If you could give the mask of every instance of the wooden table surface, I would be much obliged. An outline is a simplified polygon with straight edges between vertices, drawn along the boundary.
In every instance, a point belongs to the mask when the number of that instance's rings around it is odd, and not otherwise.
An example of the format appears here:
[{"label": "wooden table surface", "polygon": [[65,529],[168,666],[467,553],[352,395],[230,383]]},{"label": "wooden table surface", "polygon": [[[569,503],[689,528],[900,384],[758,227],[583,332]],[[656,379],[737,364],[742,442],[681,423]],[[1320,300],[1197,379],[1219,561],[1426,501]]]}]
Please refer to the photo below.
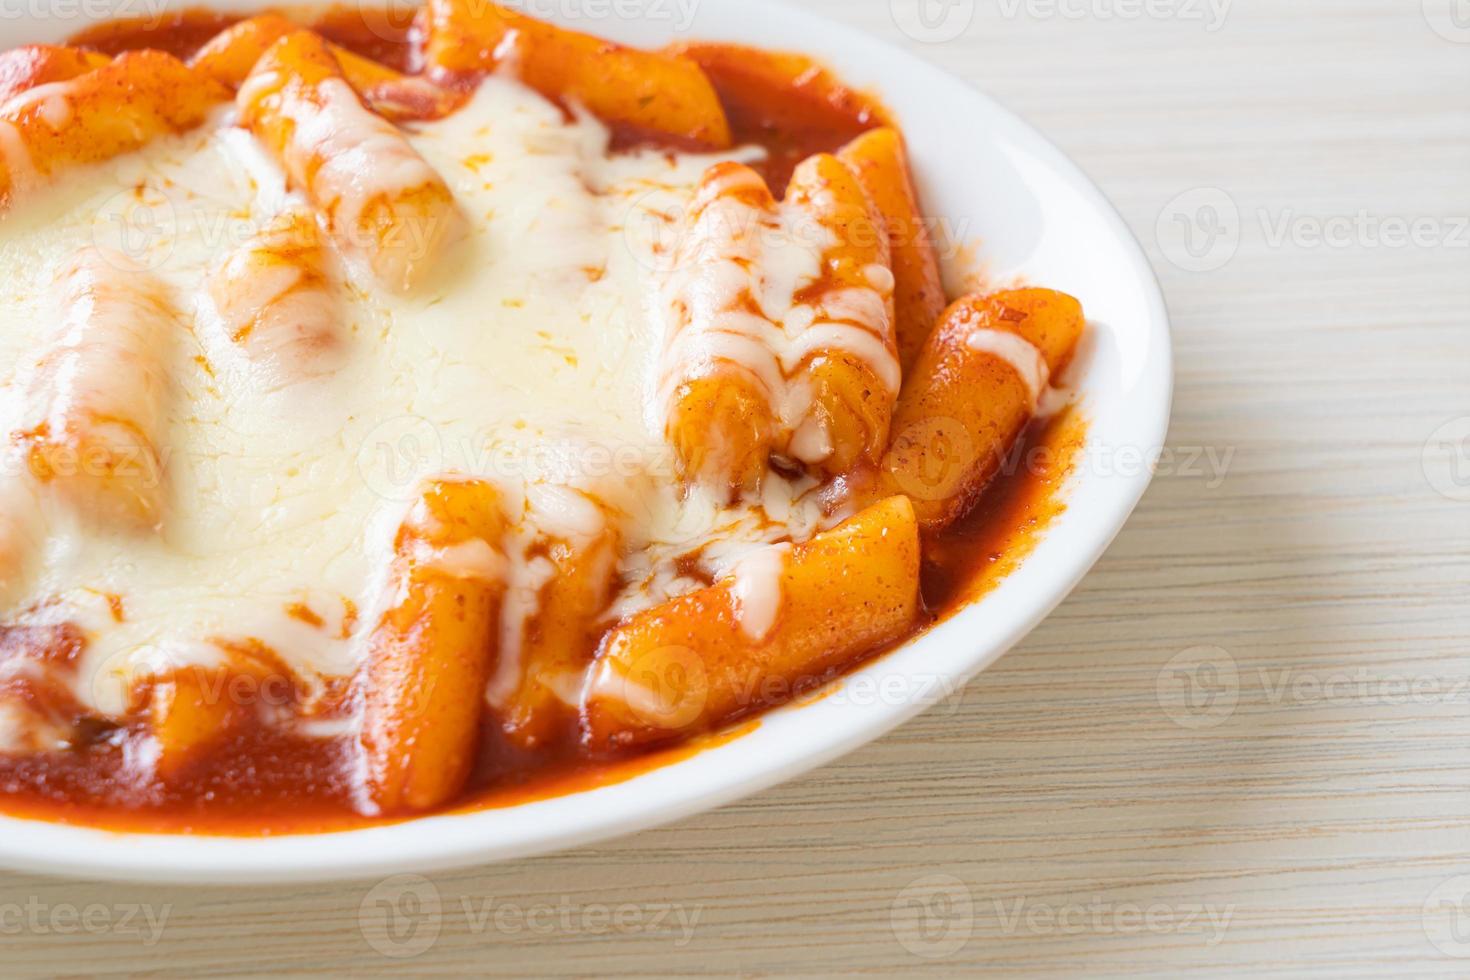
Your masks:
[{"label": "wooden table surface", "polygon": [[[1470,18],[1462,1],[1346,0],[932,0],[928,20],[915,20],[912,0],[808,0],[809,6],[906,47],[972,80],[1048,133],[1103,186],[1148,248],[1173,309],[1178,381],[1170,457],[1136,515],[1095,571],[1039,630],[961,694],[885,739],[808,777],[725,809],[601,847],[417,881],[259,889],[133,887],[0,873],[0,976],[129,973],[185,977],[270,974],[992,973],[1004,976],[1238,974],[1353,976],[1470,974],[1470,382]],[[385,908],[422,909],[390,931]]]}]

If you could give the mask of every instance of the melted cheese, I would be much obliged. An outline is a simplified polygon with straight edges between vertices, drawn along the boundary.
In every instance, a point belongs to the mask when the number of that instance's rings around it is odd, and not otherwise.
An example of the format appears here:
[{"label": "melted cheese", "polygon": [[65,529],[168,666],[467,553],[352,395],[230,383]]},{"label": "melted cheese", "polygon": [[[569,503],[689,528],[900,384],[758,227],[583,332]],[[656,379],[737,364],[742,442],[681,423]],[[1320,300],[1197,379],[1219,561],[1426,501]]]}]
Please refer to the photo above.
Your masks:
[{"label": "melted cheese", "polygon": [[[825,253],[839,243],[833,231],[789,199],[770,207],[748,185],[761,179],[751,170],[737,170],[722,175],[704,186],[691,224],[678,243],[674,264],[663,287],[665,328],[669,340],[664,353],[659,399],[667,416],[690,369],[718,363],[757,380],[784,429],[792,434],[788,450],[799,462],[819,463],[833,453],[830,437],[814,410],[813,392],[798,370],[809,357],[824,352],[845,352],[867,365],[890,393],[898,393],[901,365],[883,337],[891,327],[887,301],[895,285],[891,271],[879,265],[863,269],[868,288],[826,289],[815,302],[801,302],[803,292],[822,279]],[[831,204],[820,200],[819,207],[832,210]]]},{"label": "melted cheese", "polygon": [[[12,197],[17,193],[40,184],[41,180],[36,172],[33,159],[21,133],[11,122],[0,119],[0,167],[9,181],[9,192]],[[0,192],[0,201],[5,200],[5,195]],[[0,181],[0,188],[4,188],[4,183]]]},{"label": "melted cheese", "polygon": [[742,559],[734,566],[731,593],[735,601],[738,621],[742,631],[753,642],[763,642],[771,633],[779,616],[782,599],[782,575],[790,549],[789,543],[760,549]]},{"label": "melted cheese", "polygon": [[15,118],[27,110],[35,108],[39,118],[52,129],[60,131],[72,120],[72,104],[68,94],[72,91],[70,81],[61,81],[37,85],[18,94],[0,105],[0,117]]},{"label": "melted cheese", "polygon": [[[203,285],[238,249],[288,209],[307,206],[274,163],[223,113],[202,128],[72,175],[43,193],[23,196],[0,222],[0,271],[8,301],[0,307],[0,365],[12,370],[37,348],[57,320],[49,286],[70,255],[92,241],[123,250],[164,283],[184,335],[163,354],[172,389],[160,444],[168,482],[161,529],[156,535],[87,526],[40,492],[35,555],[24,588],[3,601],[5,622],[76,621],[89,639],[75,685],[78,698],[104,714],[122,711],[128,680],[157,662],[210,663],[221,641],[259,639],[308,678],[351,675],[360,651],[353,637],[372,627],[391,540],[422,477],[453,472],[493,480],[503,491],[514,525],[506,548],[507,632],[530,617],[545,573],[528,544],[541,536],[595,533],[602,520],[617,520],[624,542],[612,615],[624,615],[705,584],[684,574],[689,554],[699,555],[705,576],[723,575],[756,546],[808,535],[844,516],[824,514],[811,481],[769,480],[761,505],[725,506],[697,492],[683,498],[653,408],[661,337],[659,290],[665,217],[685,209],[704,170],[719,159],[752,159],[753,150],[712,157],[654,152],[609,156],[606,127],[585,117],[568,122],[559,109],[516,81],[492,77],[462,111],[409,132],[413,148],[448,182],[468,223],[468,235],[413,296],[396,296],[353,268],[342,288],[343,361],[332,374],[266,393],[214,315]],[[767,251],[768,288],[788,297],[816,260],[809,250],[794,247],[786,259]],[[434,557],[459,575],[492,574],[482,548]],[[748,617],[753,630],[771,616],[768,588],[751,586]],[[0,398],[3,427],[13,429],[24,401],[13,387]],[[287,613],[295,605],[311,609],[320,625]],[[303,731],[330,735],[339,729],[303,724]],[[120,597],[120,619],[102,596]]]},{"label": "melted cheese", "polygon": [[246,361],[261,374],[262,387],[270,392],[335,373],[342,365],[344,346],[339,333],[341,314],[337,287],[327,269],[327,252],[311,213],[292,210],[283,214],[280,222],[230,256],[209,283],[209,294],[223,334],[240,347]]},{"label": "melted cheese", "polygon": [[0,753],[25,754],[65,748],[68,734],[44,717],[15,701],[0,699]]},{"label": "melted cheese", "polygon": [[1049,387],[1050,373],[1046,360],[1038,348],[1019,335],[1009,331],[986,328],[973,331],[966,339],[966,344],[970,349],[988,354],[1004,362],[1012,368],[1028,392],[1030,406],[1033,412],[1042,401]]},{"label": "melted cheese", "polygon": [[[309,99],[288,88],[281,93],[283,115],[295,125],[282,153],[287,172],[306,187],[338,241],[363,258],[384,282],[405,290],[420,279],[417,267],[437,257],[440,243],[460,237],[459,216],[452,206],[442,209],[405,203],[414,193],[441,190],[440,175],[417,153],[396,126],[364,107],[348,83],[338,77],[319,82]],[[275,72],[265,72],[248,80],[238,96],[242,106],[257,100],[256,89],[271,89],[281,84]]]},{"label": "melted cheese", "polygon": [[164,363],[175,339],[176,323],[153,278],[124,255],[84,246],[62,272],[53,302],[59,325],[43,346],[27,389],[25,429],[31,445],[31,470],[49,470],[55,487],[73,486],[74,506],[96,520],[131,520],[150,527],[156,520],[164,483],[158,441],[170,386]]},{"label": "melted cheese", "polygon": [[28,467],[19,453],[12,451],[0,456],[0,603],[9,603],[20,595],[41,538],[41,516],[35,488],[27,475]]}]

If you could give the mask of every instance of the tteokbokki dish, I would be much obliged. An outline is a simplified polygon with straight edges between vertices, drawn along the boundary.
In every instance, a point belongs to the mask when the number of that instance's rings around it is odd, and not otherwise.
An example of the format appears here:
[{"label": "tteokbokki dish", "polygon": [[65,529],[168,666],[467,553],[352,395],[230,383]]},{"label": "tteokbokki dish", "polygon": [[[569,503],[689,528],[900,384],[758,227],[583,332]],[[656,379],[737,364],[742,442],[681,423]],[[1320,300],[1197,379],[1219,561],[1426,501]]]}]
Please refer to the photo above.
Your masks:
[{"label": "tteokbokki dish", "polygon": [[201,11],[93,26],[64,46],[28,45],[0,54],[0,355],[5,462],[0,481],[0,812],[105,826],[239,833],[328,828],[483,804],[684,751],[771,707],[802,699],[965,605],[1054,510],[1067,454],[1017,467],[1018,452],[1077,443],[1080,424],[1053,387],[1085,329],[1076,299],[1034,286],[949,295],[897,119],[805,56],[690,41],[659,51],[631,49],[476,0],[430,0],[409,23],[335,8],[233,16]]}]

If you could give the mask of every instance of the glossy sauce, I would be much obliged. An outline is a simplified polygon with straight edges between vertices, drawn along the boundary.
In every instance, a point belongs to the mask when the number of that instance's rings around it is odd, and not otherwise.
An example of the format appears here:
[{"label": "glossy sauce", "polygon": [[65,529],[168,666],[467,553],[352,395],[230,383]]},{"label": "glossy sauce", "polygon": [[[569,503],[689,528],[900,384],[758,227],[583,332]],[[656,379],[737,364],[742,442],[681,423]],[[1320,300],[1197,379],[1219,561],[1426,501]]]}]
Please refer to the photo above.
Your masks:
[{"label": "glossy sauce", "polygon": [[764,175],[775,197],[781,198],[796,166],[812,154],[835,151],[867,130],[892,122],[888,112],[876,99],[846,87],[815,63],[796,55],[773,55],[736,46],[692,43],[675,49],[699,62],[709,77],[725,109],[736,145],[757,144],[767,149],[767,160],[751,165]]},{"label": "glossy sauce", "polygon": [[926,541],[922,588],[925,603],[939,623],[985,596],[1021,565],[1039,543],[1054,520],[1066,510],[1066,486],[1077,465],[1088,432],[1085,416],[1076,408],[1070,408],[1049,419],[1033,421],[975,507],[940,537]]},{"label": "glossy sauce", "polygon": [[350,7],[333,8],[317,14],[310,21],[311,28],[328,40],[346,49],[406,74],[418,71],[417,19],[405,11],[403,6],[391,4],[384,10],[369,9],[370,4],[357,4]]},{"label": "glossy sauce", "polygon": [[[146,762],[148,736],[144,726],[96,726],[84,743],[61,752],[0,758],[0,810],[18,816],[122,830],[248,836],[340,830],[403,820],[365,818],[354,810],[351,737],[307,738],[272,727],[255,713],[166,785],[150,777]],[[1085,437],[1086,422],[1075,409],[1032,424],[975,510],[954,528],[926,544],[922,585],[927,618],[915,631],[928,629],[991,590],[1026,558],[1065,505],[1063,491]],[[738,143],[763,144],[771,156],[759,167],[779,197],[796,163],[814,153],[835,151],[859,133],[888,121],[877,102],[841,86],[814,65],[794,77],[753,67],[742,50],[698,44],[686,49],[709,73],[726,107]],[[760,723],[746,719],[716,733],[657,750],[620,757],[589,758],[578,742],[574,724],[543,748],[528,751],[511,745],[489,719],[470,789],[454,811],[504,807],[617,783],[738,738]],[[79,34],[75,42],[111,53],[142,46],[157,47],[184,58],[238,17],[187,10],[159,19],[102,25]],[[377,18],[367,24],[355,10],[321,14],[316,27],[338,44],[404,71],[415,69],[414,25]],[[13,653],[45,651],[51,669],[67,670],[79,650],[76,636],[0,627],[0,663]],[[60,716],[67,710],[43,684],[20,698]],[[816,685],[797,699],[805,704],[828,689]]]},{"label": "glossy sauce", "polygon": [[154,16],[123,19],[101,23],[85,29],[72,36],[67,43],[74,46],[88,48],[113,56],[131,50],[150,48],[166,52],[185,61],[214,36],[243,18],[237,15],[196,8],[187,8]]}]

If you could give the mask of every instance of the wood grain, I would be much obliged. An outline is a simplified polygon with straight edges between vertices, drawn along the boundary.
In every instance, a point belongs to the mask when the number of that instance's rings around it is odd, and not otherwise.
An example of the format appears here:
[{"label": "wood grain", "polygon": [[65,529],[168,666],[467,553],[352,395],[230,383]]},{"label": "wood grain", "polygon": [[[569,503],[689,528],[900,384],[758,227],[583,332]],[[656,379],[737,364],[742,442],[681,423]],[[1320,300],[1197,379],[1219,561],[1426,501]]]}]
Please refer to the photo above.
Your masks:
[{"label": "wood grain", "polygon": [[[1455,943],[1452,901],[1469,888],[1470,788],[1470,493],[1456,492],[1448,459],[1423,453],[1435,429],[1470,412],[1470,49],[1431,30],[1449,0],[1235,0],[1218,27],[1181,17],[1046,16],[1052,4],[980,1],[967,31],[944,44],[905,38],[884,0],[809,0],[810,7],[905,46],[975,82],[1048,133],[1101,184],[1148,247],[1171,302],[1177,348],[1176,457],[1103,561],[1045,625],[959,696],[885,739],[813,775],[738,805],[602,847],[431,879],[426,930],[384,937],[380,904],[402,883],[263,889],[134,888],[0,873],[0,973],[7,975],[483,975],[808,974],[1180,975],[1465,976],[1470,957],[1470,905]],[[1242,215],[1239,247],[1224,267],[1196,273],[1173,264],[1179,245],[1155,231],[1177,195],[1200,187],[1221,189]],[[1365,230],[1420,218],[1438,230],[1428,241],[1396,247]],[[1311,243],[1312,220],[1365,218],[1339,245]],[[108,927],[65,931],[47,917],[98,905]],[[145,921],[118,922],[132,903],[168,917],[154,944]],[[1122,11],[1128,0],[1078,0],[1060,10]],[[1220,471],[1182,465],[1193,447],[1214,450]],[[1283,216],[1296,234],[1276,239]]]}]

